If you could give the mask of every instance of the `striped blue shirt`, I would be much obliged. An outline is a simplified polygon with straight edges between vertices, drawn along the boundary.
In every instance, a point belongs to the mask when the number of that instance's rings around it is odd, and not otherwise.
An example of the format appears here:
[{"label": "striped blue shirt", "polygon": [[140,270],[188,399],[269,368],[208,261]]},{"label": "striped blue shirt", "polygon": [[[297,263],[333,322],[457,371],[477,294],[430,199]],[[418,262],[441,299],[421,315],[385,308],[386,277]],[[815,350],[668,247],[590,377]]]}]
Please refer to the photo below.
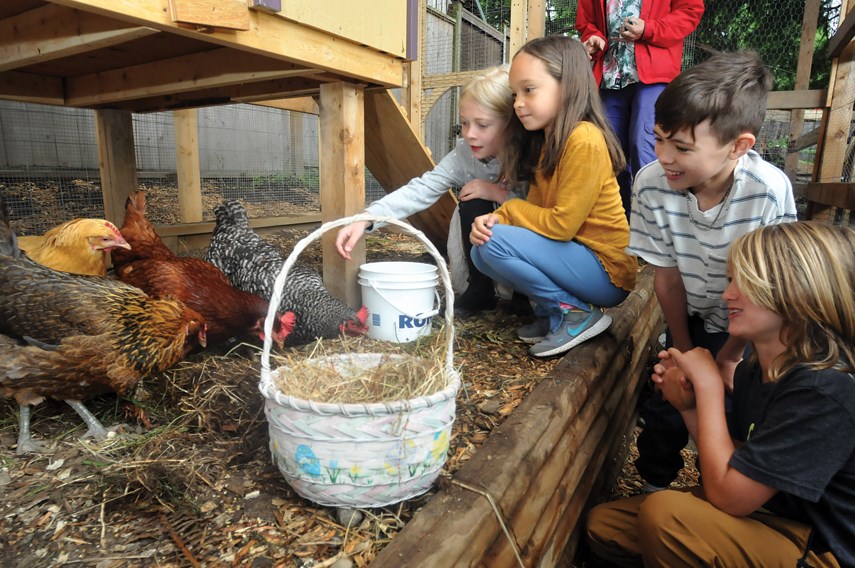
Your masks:
[{"label": "striped blue shirt", "polygon": [[658,267],[677,267],[681,273],[686,293],[688,313],[703,318],[707,332],[728,332],[728,313],[722,294],[727,285],[726,263],[728,246],[737,237],[762,226],[797,220],[796,205],[790,180],[780,169],[762,159],[758,153],[752,150],[740,158],[734,171],[734,181],[730,193],[722,204],[701,213],[694,195],[669,188],[662,166],[656,161],[642,168],[635,177],[630,225],[630,244],[626,251]]}]

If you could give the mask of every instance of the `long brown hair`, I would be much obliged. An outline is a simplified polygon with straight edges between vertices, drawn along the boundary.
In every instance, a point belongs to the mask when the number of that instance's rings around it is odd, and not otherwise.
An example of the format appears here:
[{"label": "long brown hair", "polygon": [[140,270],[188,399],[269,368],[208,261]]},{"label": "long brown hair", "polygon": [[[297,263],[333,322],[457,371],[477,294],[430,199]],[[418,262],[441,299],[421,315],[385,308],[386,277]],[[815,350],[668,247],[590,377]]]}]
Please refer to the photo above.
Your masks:
[{"label": "long brown hair", "polygon": [[626,164],[622,149],[606,117],[601,101],[598,87],[585,49],[577,39],[558,35],[553,35],[528,41],[517,53],[526,53],[543,61],[549,73],[558,81],[561,100],[549,139],[545,138],[544,131],[527,132],[515,114],[511,119],[500,158],[505,179],[512,184],[520,180],[532,180],[534,172],[538,167],[545,178],[551,178],[559,162],[567,140],[580,121],[589,121],[598,127],[603,133],[615,174],[621,173]]}]

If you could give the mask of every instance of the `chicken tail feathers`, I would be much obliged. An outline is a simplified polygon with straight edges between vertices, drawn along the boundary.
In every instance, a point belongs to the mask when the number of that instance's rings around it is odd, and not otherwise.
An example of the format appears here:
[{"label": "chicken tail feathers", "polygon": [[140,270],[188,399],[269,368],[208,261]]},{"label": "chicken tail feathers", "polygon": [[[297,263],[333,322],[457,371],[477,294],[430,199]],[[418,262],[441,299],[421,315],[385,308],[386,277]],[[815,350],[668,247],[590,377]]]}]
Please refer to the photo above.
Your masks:
[{"label": "chicken tail feathers", "polygon": [[218,225],[229,223],[239,226],[249,228],[249,219],[245,208],[239,201],[233,200],[222,203],[214,209],[216,220]]},{"label": "chicken tail feathers", "polygon": [[12,229],[10,223],[8,209],[4,196],[0,195],[0,255],[16,258],[20,257],[20,250],[15,233]]}]

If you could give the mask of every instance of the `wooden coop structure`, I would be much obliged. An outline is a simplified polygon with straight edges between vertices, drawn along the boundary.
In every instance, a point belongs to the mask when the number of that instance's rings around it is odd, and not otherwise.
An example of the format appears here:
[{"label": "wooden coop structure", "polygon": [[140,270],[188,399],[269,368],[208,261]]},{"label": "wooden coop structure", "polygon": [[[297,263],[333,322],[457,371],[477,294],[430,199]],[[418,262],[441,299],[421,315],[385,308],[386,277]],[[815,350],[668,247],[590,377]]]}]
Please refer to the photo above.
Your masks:
[{"label": "wooden coop structure", "polygon": [[[105,215],[120,224],[126,196],[137,189],[131,113],[174,110],[181,224],[157,228],[166,241],[208,239],[214,223],[202,223],[195,107],[247,102],[318,114],[320,128],[320,216],[253,219],[255,228],[331,220],[360,211],[365,201],[364,166],[390,192],[434,165],[420,137],[426,103],[421,97],[423,85],[439,84],[439,77],[423,76],[418,50],[425,0],[355,2],[319,0],[3,0],[0,7],[0,98],[95,110]],[[622,443],[633,422],[648,359],[662,323],[649,268],[642,271],[636,291],[621,306],[609,311],[615,322],[602,339],[575,348],[557,367],[552,380],[542,381],[469,461],[375,560],[377,566],[426,565],[542,566],[569,565],[580,536],[584,510],[620,469]],[[807,90],[820,0],[806,0],[796,90],[771,94],[768,107],[792,112],[786,171],[797,181],[799,151],[816,145],[818,159],[810,182],[796,185],[797,194],[807,199],[810,218],[829,218],[836,209],[855,210],[855,183],[841,180],[855,101],[855,13],[849,10],[831,44],[832,80],[827,90]],[[366,251],[354,251],[355,262],[344,263],[333,251],[331,234],[324,237],[324,278],[332,291],[352,304],[357,303],[356,272]],[[512,1],[510,53],[544,31],[545,0]],[[429,210],[409,219],[442,249],[455,203],[450,193]],[[820,109],[821,128],[803,134],[803,112]],[[400,87],[399,100],[390,93]]]}]

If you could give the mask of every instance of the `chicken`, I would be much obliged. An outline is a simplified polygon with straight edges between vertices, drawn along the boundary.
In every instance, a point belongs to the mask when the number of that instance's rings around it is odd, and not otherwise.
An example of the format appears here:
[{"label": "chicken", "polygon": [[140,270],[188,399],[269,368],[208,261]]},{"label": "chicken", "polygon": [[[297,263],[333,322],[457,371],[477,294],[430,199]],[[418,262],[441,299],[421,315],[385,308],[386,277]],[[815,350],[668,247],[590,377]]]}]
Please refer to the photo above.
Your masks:
[{"label": "chicken", "polygon": [[[169,295],[182,301],[205,317],[208,327],[208,339],[211,344],[220,344],[233,337],[248,335],[264,340],[263,328],[269,305],[268,300],[233,287],[220,269],[202,259],[177,256],[162,242],[145,216],[145,198],[143,192],[137,192],[127,199],[122,233],[133,248],[114,252],[113,264],[118,278],[155,296]],[[294,326],[295,316],[292,311],[276,315],[271,339],[281,348],[286,338]]]},{"label": "chicken", "polygon": [[20,406],[20,426],[17,453],[21,454],[42,449],[30,437],[30,407],[39,403],[46,397],[65,401],[76,410],[89,427],[87,434],[99,438],[106,437],[106,430],[81,402],[83,398],[108,392],[127,393],[145,376],[172,367],[194,348],[206,345],[206,326],[203,316],[173,298],[155,299],[136,288],[112,279],[60,272],[6,252],[15,251],[14,236],[4,219],[0,228],[0,297],[0,393],[15,400]]},{"label": "chicken", "polygon": [[[222,270],[234,286],[269,300],[273,294],[275,280],[286,260],[278,248],[264,240],[251,229],[245,208],[238,201],[230,201],[215,207],[216,224],[206,259]],[[318,272],[307,266],[296,264],[289,271],[279,307],[280,311],[293,311],[297,317],[294,329],[287,339],[286,345],[297,345],[307,343],[318,338],[334,338],[343,333],[356,336],[366,333],[367,308],[363,307],[357,312],[327,291]]]},{"label": "chicken", "polygon": [[19,246],[32,260],[56,270],[78,274],[105,276],[107,272],[108,260],[107,253],[117,248],[129,249],[129,246],[117,228],[111,223],[103,219],[81,219],[69,221],[51,229],[42,236],[30,236],[18,237]]}]

